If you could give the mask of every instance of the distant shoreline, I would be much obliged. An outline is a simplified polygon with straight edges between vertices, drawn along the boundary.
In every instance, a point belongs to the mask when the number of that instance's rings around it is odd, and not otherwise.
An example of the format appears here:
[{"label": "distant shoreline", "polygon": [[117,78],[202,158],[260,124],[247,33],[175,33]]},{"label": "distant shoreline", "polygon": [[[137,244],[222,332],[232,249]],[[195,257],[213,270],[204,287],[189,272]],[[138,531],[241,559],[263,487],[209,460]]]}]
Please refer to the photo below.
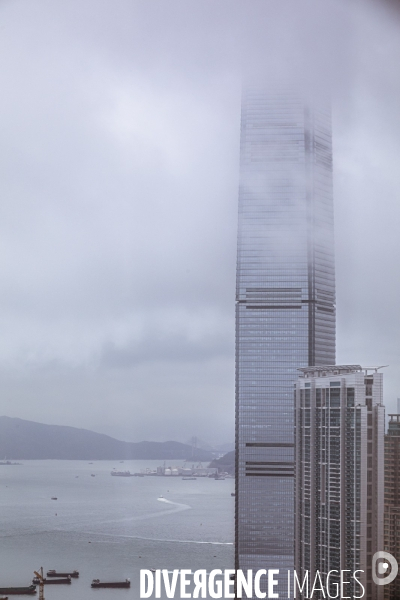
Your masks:
[{"label": "distant shoreline", "polygon": [[0,456],[7,457],[6,461],[33,460],[74,460],[91,461],[108,460],[112,461],[131,460],[184,460],[196,462],[209,462],[221,454],[217,451],[207,450],[179,442],[174,441],[158,442],[145,441],[139,442],[124,442],[106,435],[83,429],[66,426],[44,424],[17,418],[2,416],[0,420]]}]

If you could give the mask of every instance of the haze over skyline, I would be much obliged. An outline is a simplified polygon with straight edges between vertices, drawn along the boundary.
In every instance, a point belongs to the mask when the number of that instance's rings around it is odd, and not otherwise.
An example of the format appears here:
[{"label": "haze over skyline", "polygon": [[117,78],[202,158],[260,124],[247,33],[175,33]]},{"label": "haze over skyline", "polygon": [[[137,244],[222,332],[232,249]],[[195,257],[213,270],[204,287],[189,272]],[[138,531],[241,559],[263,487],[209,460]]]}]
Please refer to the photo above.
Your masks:
[{"label": "haze over skyline", "polygon": [[234,404],[234,310],[241,84],[243,71],[287,74],[310,61],[317,76],[331,82],[333,110],[333,152],[337,296],[337,363],[390,364],[384,375],[384,399],[388,412],[395,412],[395,398],[400,395],[399,316],[400,281],[398,273],[400,214],[398,157],[400,153],[400,94],[398,21],[369,2],[347,4],[272,2],[135,2],[19,0],[1,3],[0,69],[3,81],[0,183],[2,195],[0,227],[0,383],[2,391],[0,414],[42,422],[87,428],[129,441],[174,439],[185,441],[194,434],[213,444],[233,440]]}]

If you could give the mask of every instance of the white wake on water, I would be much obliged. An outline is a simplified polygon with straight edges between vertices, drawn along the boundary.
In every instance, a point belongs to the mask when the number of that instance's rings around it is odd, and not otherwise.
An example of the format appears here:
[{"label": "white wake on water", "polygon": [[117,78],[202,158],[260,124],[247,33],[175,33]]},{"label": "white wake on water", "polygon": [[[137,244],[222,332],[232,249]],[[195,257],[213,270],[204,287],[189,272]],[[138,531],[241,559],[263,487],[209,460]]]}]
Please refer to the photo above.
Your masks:
[{"label": "white wake on water", "polygon": [[163,502],[169,504],[179,507],[182,507],[182,510],[190,509],[191,507],[191,506],[181,503],[174,502],[167,499],[162,496],[161,496],[156,499],[160,502]]},{"label": "white wake on water", "polygon": [[[206,544],[210,545],[229,546],[233,545],[233,542],[224,542],[201,540],[192,540],[155,538],[145,537],[136,535],[86,531],[80,531],[87,535],[101,537],[139,539],[148,541],[180,543],[187,544]],[[117,519],[114,519],[102,521],[103,524],[137,521],[145,520],[172,514],[193,508],[186,504],[174,502],[161,496],[156,499],[160,502],[171,505],[171,508],[157,512],[149,513],[145,515],[139,515]],[[99,539],[96,543],[102,543]],[[64,529],[59,529],[57,530],[61,531]]]},{"label": "white wake on water", "polygon": [[[93,536],[104,537],[108,537],[118,539],[122,538],[129,539],[137,539],[146,541],[163,542],[173,543],[194,544],[203,544],[223,546],[232,546],[234,542],[221,542],[201,540],[185,540],[173,539],[157,538],[145,537],[136,535],[124,534],[111,534],[87,531],[81,533],[89,534]],[[95,543],[110,543],[108,542],[99,540]]]}]

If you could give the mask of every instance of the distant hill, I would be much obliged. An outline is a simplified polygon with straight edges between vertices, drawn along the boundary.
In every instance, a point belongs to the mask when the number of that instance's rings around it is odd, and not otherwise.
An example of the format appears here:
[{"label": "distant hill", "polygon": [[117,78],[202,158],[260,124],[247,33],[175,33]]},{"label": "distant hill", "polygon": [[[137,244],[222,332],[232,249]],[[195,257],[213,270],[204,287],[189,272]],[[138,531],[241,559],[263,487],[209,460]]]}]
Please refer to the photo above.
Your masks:
[{"label": "distant hill", "polygon": [[3,416],[0,420],[0,459],[6,458],[10,460],[25,459],[56,459],[79,460],[91,460],[166,459],[182,459],[208,461],[213,457],[211,452],[200,449],[193,449],[188,445],[173,441],[161,442],[146,442],[133,443],[120,441],[106,435],[93,432],[88,430],[65,426],[48,425],[20,419]]},{"label": "distant hill", "polygon": [[209,466],[214,468],[218,468],[219,472],[220,471],[226,472],[233,475],[235,472],[235,451],[231,451],[226,454],[220,458],[212,460]]}]

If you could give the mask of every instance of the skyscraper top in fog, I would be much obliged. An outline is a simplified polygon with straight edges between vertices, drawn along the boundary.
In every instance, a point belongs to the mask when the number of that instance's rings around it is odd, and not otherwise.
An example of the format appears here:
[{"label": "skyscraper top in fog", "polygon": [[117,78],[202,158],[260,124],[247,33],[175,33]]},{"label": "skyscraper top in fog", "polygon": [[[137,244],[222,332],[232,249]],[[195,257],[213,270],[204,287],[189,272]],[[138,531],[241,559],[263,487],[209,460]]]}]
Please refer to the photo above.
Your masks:
[{"label": "skyscraper top in fog", "polygon": [[242,109],[236,304],[236,439],[237,461],[236,526],[236,566],[241,569],[278,568],[293,568],[294,527],[293,522],[294,493],[293,387],[298,375],[298,368],[310,365],[335,363],[335,298],[331,126],[329,107],[321,103],[309,102],[291,89],[273,87],[249,86],[243,92]]}]

